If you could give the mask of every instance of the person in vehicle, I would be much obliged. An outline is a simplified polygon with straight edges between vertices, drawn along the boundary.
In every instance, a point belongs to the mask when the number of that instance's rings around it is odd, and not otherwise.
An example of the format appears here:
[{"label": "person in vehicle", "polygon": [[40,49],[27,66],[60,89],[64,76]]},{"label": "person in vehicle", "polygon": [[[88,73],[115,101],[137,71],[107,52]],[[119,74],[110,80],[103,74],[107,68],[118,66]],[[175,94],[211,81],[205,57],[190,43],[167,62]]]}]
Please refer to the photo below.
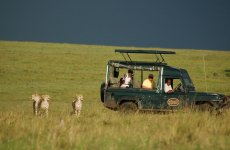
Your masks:
[{"label": "person in vehicle", "polygon": [[120,83],[121,83],[120,87],[125,88],[130,87],[132,84],[133,77],[132,77],[133,75],[133,71],[129,69],[127,75],[126,73],[122,79],[120,79]]},{"label": "person in vehicle", "polygon": [[154,79],[154,78],[153,74],[149,74],[148,77],[148,79],[145,79],[142,85],[142,88],[145,89],[154,89],[155,87],[155,83],[153,79]]},{"label": "person in vehicle", "polygon": [[120,78],[120,87],[122,88],[126,88],[130,86],[128,85],[126,85],[125,82],[126,74],[124,74],[124,77]]},{"label": "person in vehicle", "polygon": [[167,79],[165,85],[164,89],[165,93],[173,93],[174,91],[172,88],[171,83],[171,79]]}]

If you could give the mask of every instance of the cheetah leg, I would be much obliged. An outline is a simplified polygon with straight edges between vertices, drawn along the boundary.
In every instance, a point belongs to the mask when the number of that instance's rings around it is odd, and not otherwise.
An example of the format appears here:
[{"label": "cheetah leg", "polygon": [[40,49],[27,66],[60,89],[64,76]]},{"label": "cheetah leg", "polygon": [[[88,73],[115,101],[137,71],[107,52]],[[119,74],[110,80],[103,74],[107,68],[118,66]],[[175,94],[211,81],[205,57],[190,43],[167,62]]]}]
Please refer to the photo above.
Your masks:
[{"label": "cheetah leg", "polygon": [[35,116],[38,116],[38,111],[35,107],[34,112]]},{"label": "cheetah leg", "polygon": [[33,111],[36,117],[38,114],[38,112],[37,107],[38,107],[35,101],[33,103]]},{"label": "cheetah leg", "polygon": [[76,116],[78,115],[78,111],[76,109],[74,112],[75,117]]},{"label": "cheetah leg", "polygon": [[79,117],[81,112],[79,111],[81,110],[76,111],[78,112],[77,115]]},{"label": "cheetah leg", "polygon": [[48,117],[48,109],[45,110],[46,117]]}]

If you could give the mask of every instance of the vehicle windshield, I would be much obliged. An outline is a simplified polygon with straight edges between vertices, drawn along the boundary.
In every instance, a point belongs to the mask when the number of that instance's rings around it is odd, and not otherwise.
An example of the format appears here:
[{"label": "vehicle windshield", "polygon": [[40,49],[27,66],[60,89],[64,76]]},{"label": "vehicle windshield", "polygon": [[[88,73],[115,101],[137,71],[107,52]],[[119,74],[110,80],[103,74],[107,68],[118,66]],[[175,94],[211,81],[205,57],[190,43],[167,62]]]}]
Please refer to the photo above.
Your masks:
[{"label": "vehicle windshield", "polygon": [[195,88],[193,83],[187,71],[183,69],[181,69],[182,76],[184,80],[186,86],[189,91],[195,91]]}]

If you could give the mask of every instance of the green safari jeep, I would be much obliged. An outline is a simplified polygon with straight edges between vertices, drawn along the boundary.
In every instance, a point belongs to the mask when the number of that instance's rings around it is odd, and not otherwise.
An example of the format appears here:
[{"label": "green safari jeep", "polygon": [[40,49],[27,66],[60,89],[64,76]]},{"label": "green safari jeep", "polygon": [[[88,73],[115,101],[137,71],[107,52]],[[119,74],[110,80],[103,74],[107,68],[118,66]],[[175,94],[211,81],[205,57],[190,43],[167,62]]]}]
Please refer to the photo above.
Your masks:
[{"label": "green safari jeep", "polygon": [[[169,51],[138,50],[115,50],[115,52],[121,53],[125,59],[124,61],[116,60],[109,60],[107,64],[106,77],[105,81],[101,85],[101,100],[105,107],[114,110],[125,111],[123,112],[132,111],[146,110],[161,111],[170,111],[185,110],[188,108],[195,108],[201,110],[215,110],[222,111],[222,108],[226,107],[228,103],[228,97],[222,94],[200,92],[196,92],[194,85],[188,73],[185,69],[177,68],[167,65],[164,60],[163,55],[167,54],[175,54],[175,52]],[[156,61],[152,62],[134,61],[130,57],[129,53],[136,54],[151,54],[156,56]],[[152,85],[152,89],[147,89],[142,86],[144,78],[148,78],[148,74],[152,74],[154,77]],[[167,80],[170,80],[173,91],[169,93],[166,93],[165,88]],[[129,75],[130,77],[129,82],[124,86],[125,79],[123,79]]]}]

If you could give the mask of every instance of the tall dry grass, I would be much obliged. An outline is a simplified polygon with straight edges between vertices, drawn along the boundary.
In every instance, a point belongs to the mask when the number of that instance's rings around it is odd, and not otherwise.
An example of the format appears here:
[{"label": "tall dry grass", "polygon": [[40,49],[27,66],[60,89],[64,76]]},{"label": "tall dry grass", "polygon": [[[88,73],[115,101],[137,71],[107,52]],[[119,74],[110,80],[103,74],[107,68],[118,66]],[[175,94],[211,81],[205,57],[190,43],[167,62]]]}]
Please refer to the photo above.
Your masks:
[{"label": "tall dry grass", "polygon": [[[230,112],[227,111],[224,115],[216,117],[207,113],[194,112],[167,114],[140,113],[135,115],[126,115],[106,109],[100,101],[99,94],[100,83],[104,80],[105,76],[106,63],[110,59],[123,59],[120,55],[113,53],[114,49],[122,47],[91,46],[85,45],[63,44],[35,43],[29,42],[7,42],[1,41],[0,46],[0,149],[229,149],[230,120],[229,122]],[[176,50],[174,49],[178,55],[166,56],[166,61],[171,65],[187,69],[198,91],[205,91],[203,64],[202,56],[205,55],[205,60],[207,87],[207,92],[216,92],[230,95],[230,91],[229,78],[224,71],[229,69],[230,59],[230,52],[207,51],[191,50]],[[33,92],[37,92],[51,95],[52,99],[50,102],[49,118],[34,117],[32,113],[32,101],[28,98]],[[84,96],[83,110],[80,118],[73,117],[69,115],[72,110],[71,105],[72,97],[77,93],[82,93]],[[134,59],[152,60],[151,56],[133,56]]]}]

